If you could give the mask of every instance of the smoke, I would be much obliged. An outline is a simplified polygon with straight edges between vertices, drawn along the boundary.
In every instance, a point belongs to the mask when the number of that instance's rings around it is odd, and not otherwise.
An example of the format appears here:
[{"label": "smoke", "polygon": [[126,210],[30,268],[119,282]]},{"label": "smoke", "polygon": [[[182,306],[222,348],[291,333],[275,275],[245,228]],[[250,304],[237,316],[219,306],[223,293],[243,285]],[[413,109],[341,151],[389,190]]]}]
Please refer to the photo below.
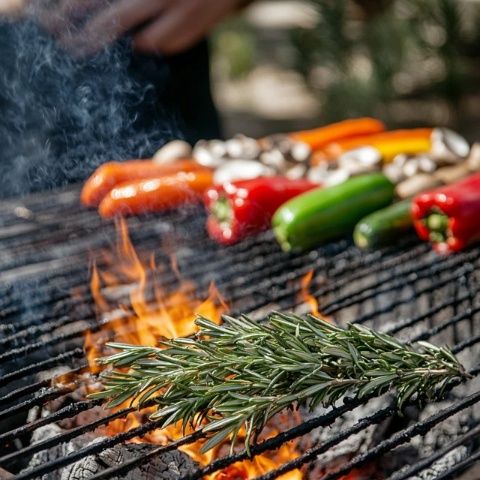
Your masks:
[{"label": "smoke", "polygon": [[150,155],[168,139],[182,137],[177,127],[178,119],[173,106],[168,106],[164,89],[169,80],[169,69],[160,58],[135,55],[128,40],[123,40],[89,60],[76,60],[61,49],[51,37],[29,19],[14,23],[0,23],[0,197],[22,194],[82,180],[98,165],[108,160],[144,157]]}]

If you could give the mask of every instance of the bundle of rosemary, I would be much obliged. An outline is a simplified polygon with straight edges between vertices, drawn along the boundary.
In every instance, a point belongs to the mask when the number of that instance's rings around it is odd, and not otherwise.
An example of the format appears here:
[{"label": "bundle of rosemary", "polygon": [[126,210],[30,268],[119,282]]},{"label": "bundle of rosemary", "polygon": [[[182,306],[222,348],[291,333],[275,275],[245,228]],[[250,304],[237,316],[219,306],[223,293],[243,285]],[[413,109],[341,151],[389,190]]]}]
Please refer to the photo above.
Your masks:
[{"label": "bundle of rosemary", "polygon": [[415,347],[403,344],[390,336],[376,332],[359,325],[350,325],[345,329],[314,317],[305,318],[273,312],[266,324],[257,323],[245,317],[238,318],[225,317],[223,325],[217,325],[203,317],[196,320],[200,330],[194,338],[182,338],[161,342],[160,348],[143,347],[112,343],[108,345],[121,351],[109,357],[97,360],[100,365],[111,365],[115,368],[102,374],[104,390],[92,395],[96,398],[109,399],[108,407],[115,407],[128,400],[138,400],[139,407],[152,400],[158,407],[152,418],[163,419],[163,427],[181,420],[185,426],[189,424],[211,435],[203,447],[205,452],[231,435],[233,445],[242,426],[246,427],[246,449],[254,435],[259,433],[272,416],[296,402],[303,402],[312,409],[321,404],[328,407],[347,393],[353,393],[360,398],[372,395],[379,395],[392,388],[396,389],[399,408],[414,396],[418,400],[431,398],[434,393],[442,394],[451,381],[462,380],[469,375],[450,351],[421,341]]}]

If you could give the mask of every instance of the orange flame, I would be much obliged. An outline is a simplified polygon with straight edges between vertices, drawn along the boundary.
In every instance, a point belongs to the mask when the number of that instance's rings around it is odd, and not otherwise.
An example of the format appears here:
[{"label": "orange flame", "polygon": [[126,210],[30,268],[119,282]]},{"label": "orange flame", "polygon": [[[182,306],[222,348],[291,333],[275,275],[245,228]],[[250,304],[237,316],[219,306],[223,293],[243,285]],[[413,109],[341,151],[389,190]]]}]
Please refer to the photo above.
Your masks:
[{"label": "orange flame", "polygon": [[301,280],[300,285],[301,283],[301,289],[300,296],[301,300],[309,306],[311,314],[317,317],[321,316],[319,310],[319,306],[318,302],[314,296],[310,292],[310,286],[313,279],[314,271],[310,270]]},{"label": "orange flame", "polygon": [[[176,257],[171,256],[171,269],[181,284],[177,290],[169,292],[161,286],[155,277],[157,270],[153,256],[148,262],[141,260],[130,240],[126,222],[122,221],[117,225],[120,237],[115,256],[105,256],[110,269],[102,272],[94,266],[91,278],[91,290],[101,321],[101,329],[87,332],[85,338],[85,347],[91,373],[99,373],[99,368],[95,362],[96,358],[112,353],[105,346],[105,342],[112,341],[155,347],[161,339],[189,336],[197,330],[194,320],[200,314],[219,324],[222,314],[228,311],[228,306],[213,283],[210,286],[208,298],[202,302],[193,297],[194,287],[193,282],[182,281]],[[295,442],[289,442],[276,451],[260,455],[249,461],[240,462],[220,472],[209,476],[207,480],[227,480],[248,479],[264,474],[299,455]],[[112,436],[130,430],[143,424],[154,409],[143,409],[111,422],[101,430],[100,434]],[[141,438],[132,439],[135,443],[147,442],[160,445],[176,440],[191,432],[188,428],[184,431],[181,422],[164,429],[153,430]],[[207,465],[217,458],[228,453],[231,443],[227,441],[204,454],[199,453],[204,440],[179,448],[202,465]],[[282,476],[283,480],[300,480],[302,475],[299,469]],[[272,436],[280,431],[273,429],[268,434]],[[127,402],[116,409],[129,407]],[[238,443],[242,442],[242,435],[238,436]]]}]

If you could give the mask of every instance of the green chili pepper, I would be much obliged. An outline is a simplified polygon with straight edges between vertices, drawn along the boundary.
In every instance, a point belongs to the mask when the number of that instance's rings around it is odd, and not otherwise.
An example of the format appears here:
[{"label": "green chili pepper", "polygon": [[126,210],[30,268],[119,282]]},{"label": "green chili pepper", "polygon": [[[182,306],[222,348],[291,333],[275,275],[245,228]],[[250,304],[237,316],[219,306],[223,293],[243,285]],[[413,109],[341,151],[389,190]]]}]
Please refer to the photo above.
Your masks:
[{"label": "green chili pepper", "polygon": [[411,212],[411,207],[412,203],[410,198],[377,211],[363,218],[356,226],[353,235],[354,241],[357,246],[361,248],[374,248],[387,245],[402,237],[402,234],[408,230],[413,228],[413,218]]},{"label": "green chili pepper", "polygon": [[351,232],[358,221],[367,215],[388,205],[394,200],[394,185],[382,174],[376,173],[355,177],[337,186],[316,189],[301,195],[289,201],[279,208],[273,217],[272,224],[275,235],[283,250],[305,250],[316,246],[322,243]]}]

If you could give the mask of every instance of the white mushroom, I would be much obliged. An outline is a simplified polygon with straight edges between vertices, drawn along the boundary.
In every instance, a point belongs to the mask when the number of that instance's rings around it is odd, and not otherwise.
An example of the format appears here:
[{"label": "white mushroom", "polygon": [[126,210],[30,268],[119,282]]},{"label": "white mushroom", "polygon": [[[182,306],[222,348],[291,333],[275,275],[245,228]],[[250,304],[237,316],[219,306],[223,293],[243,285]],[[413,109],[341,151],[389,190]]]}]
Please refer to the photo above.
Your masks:
[{"label": "white mushroom", "polygon": [[295,180],[297,180],[303,178],[307,172],[307,165],[303,164],[297,164],[286,171],[285,176],[290,179]]},{"label": "white mushroom", "polygon": [[264,164],[270,167],[274,168],[281,173],[285,172],[288,167],[288,163],[283,155],[280,151],[276,149],[272,149],[272,150],[264,152],[260,155],[260,161]]},{"label": "white mushroom", "polygon": [[217,168],[225,163],[225,159],[221,157],[214,156],[209,147],[208,142],[204,141],[199,141],[195,146],[193,150],[193,156],[196,162],[199,164],[209,168]]},{"label": "white mushroom", "polygon": [[406,177],[412,177],[418,173],[419,173],[420,169],[420,164],[417,158],[416,157],[412,157],[405,163],[403,167],[403,171]]},{"label": "white mushroom", "polygon": [[435,171],[438,167],[437,163],[429,156],[427,155],[421,155],[416,157],[418,161],[420,171],[426,173],[431,173]]},{"label": "white mushroom", "polygon": [[239,159],[243,158],[244,148],[243,143],[241,139],[237,137],[238,138],[233,138],[226,141],[225,144],[226,151],[228,156],[233,159]]},{"label": "white mushroom", "polygon": [[469,175],[470,171],[466,161],[461,164],[450,166],[443,167],[437,170],[434,174],[435,177],[443,183],[446,184],[452,183],[465,177]]},{"label": "white mushroom", "polygon": [[268,167],[257,161],[251,160],[231,160],[219,167],[214,174],[214,184],[222,184],[242,180],[255,179],[253,178],[274,176],[276,172],[273,168]]},{"label": "white mushroom", "polygon": [[314,183],[321,184],[325,184],[326,181],[330,173],[328,169],[328,165],[326,162],[310,168],[307,173],[307,179]]},{"label": "white mushroom", "polygon": [[293,160],[300,162],[307,162],[310,158],[312,152],[310,146],[303,142],[297,141],[292,144],[290,153]]},{"label": "white mushroom", "polygon": [[154,163],[163,164],[172,163],[179,159],[192,157],[192,147],[186,142],[182,140],[174,140],[167,143],[154,154],[153,159]]},{"label": "white mushroom", "polygon": [[396,190],[396,194],[402,199],[408,198],[418,194],[426,190],[434,188],[441,185],[443,183],[432,175],[426,174],[421,173],[411,177],[397,185]]},{"label": "white mushroom", "polygon": [[475,143],[472,147],[470,153],[470,154],[467,160],[468,167],[472,172],[476,172],[480,171],[480,143]]},{"label": "white mushroom", "polygon": [[403,167],[407,161],[408,161],[409,157],[407,154],[401,153],[402,154],[398,154],[393,158],[392,163],[400,167]]},{"label": "white mushroom", "polygon": [[364,173],[367,173],[378,170],[382,160],[381,154],[375,147],[361,147],[345,153],[339,157],[338,162],[340,168],[347,170],[352,175],[356,175]]},{"label": "white mushroom", "polygon": [[403,168],[395,163],[392,163],[388,164],[384,167],[383,172],[392,183],[396,184],[404,180],[405,179],[405,175],[403,171]]},{"label": "white mushroom", "polygon": [[222,158],[226,156],[227,152],[225,142],[220,140],[215,139],[209,141],[207,147],[215,158]]},{"label": "white mushroom", "polygon": [[469,155],[470,147],[467,141],[463,137],[449,129],[443,128],[437,128],[433,130],[431,138],[432,141],[431,154],[435,161],[453,164],[460,163]]},{"label": "white mushroom", "polygon": [[350,172],[349,171],[345,169],[340,168],[335,170],[329,172],[329,173],[325,181],[325,186],[332,186],[341,184],[348,180],[351,176]]},{"label": "white mushroom", "polygon": [[261,151],[259,143],[256,139],[242,135],[238,135],[235,137],[242,141],[243,154],[243,158],[248,159],[255,159],[259,156]]}]

